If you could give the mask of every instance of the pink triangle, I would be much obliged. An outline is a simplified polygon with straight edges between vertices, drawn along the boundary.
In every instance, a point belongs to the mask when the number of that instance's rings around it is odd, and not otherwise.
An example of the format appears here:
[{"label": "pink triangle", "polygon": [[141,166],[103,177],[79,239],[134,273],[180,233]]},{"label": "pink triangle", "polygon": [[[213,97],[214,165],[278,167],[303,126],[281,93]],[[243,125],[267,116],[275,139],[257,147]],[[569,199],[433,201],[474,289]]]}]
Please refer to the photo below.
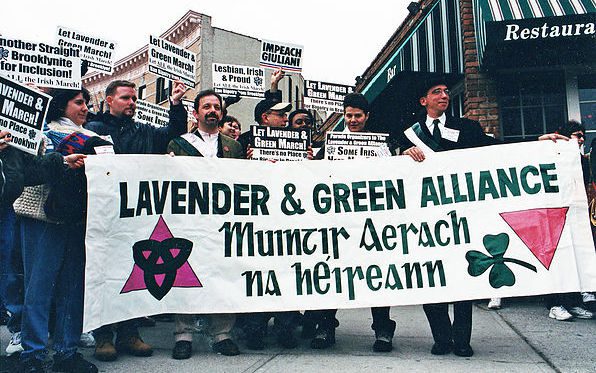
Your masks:
[{"label": "pink triangle", "polygon": [[142,253],[146,260],[147,258],[148,260],[148,258],[150,255],[151,254],[150,251],[142,251]]},{"label": "pink triangle", "polygon": [[543,208],[510,212],[500,213],[501,216],[523,242],[548,271],[551,264],[561,236],[565,224],[568,207],[560,208]]},{"label": "pink triangle", "polygon": [[150,239],[160,242],[168,238],[172,238],[173,236],[171,232],[165,222],[162,216],[160,215],[159,219],[150,237]]},{"label": "pink triangle", "polygon": [[161,256],[159,257],[158,258],[156,262],[156,264],[163,264],[164,262]]},{"label": "pink triangle", "polygon": [[[187,261],[178,269],[173,287],[202,287],[202,284]],[[147,289],[144,279],[144,272],[135,264],[132,271],[123,288],[120,293],[126,293],[131,291]],[[152,233],[150,239],[160,242],[168,238],[174,237],[161,215]],[[155,279],[159,286],[164,282],[165,275],[156,275]],[[173,256],[175,257],[179,254],[180,249],[174,248],[170,250]],[[150,251],[144,251],[143,255],[146,259],[150,255]],[[157,263],[163,263],[163,259],[159,257]]]},{"label": "pink triangle", "polygon": [[202,285],[196,274],[195,274],[193,270],[190,266],[188,262],[185,262],[178,270],[176,276],[173,287],[202,287]]},{"label": "pink triangle", "polygon": [[165,274],[157,274],[155,275],[154,276],[155,280],[158,286],[161,287],[165,278]]},{"label": "pink triangle", "polygon": [[135,264],[133,268],[132,272],[120,293],[126,293],[131,291],[147,289],[144,279],[144,272]]}]

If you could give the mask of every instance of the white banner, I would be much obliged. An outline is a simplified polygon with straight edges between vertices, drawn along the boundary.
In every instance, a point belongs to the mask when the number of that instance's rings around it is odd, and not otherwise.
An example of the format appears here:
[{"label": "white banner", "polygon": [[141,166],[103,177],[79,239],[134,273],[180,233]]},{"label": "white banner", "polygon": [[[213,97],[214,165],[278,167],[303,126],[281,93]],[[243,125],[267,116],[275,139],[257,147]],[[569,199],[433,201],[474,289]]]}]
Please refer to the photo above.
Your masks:
[{"label": "white banner", "polygon": [[166,108],[159,105],[154,104],[144,100],[137,100],[136,103],[135,117],[135,121],[142,123],[146,123],[156,127],[160,127],[167,126],[169,122],[169,110]]},{"label": "white banner", "polygon": [[257,98],[263,98],[265,90],[265,82],[264,77],[265,73],[263,68],[227,64],[213,63],[212,67],[213,89],[220,94],[232,96],[239,92],[242,97]]},{"label": "white banner", "polygon": [[303,46],[298,45],[267,40],[262,40],[261,47],[260,62],[260,66],[273,69],[281,68],[286,71],[295,72],[301,72],[302,68]]},{"label": "white banner", "polygon": [[31,154],[37,155],[42,140],[44,119],[51,99],[49,95],[20,84],[4,77],[0,77],[0,130],[8,130],[13,138],[9,144],[14,147]]},{"label": "white banner", "polygon": [[344,161],[252,162],[246,160],[134,155],[88,156],[86,170],[89,190],[84,330],[109,323],[157,313],[218,313],[387,306],[596,290],[596,259],[587,212],[587,205],[576,143],[534,142],[446,152],[420,163],[403,156]]},{"label": "white banner", "polygon": [[196,54],[189,50],[161,38],[150,35],[149,48],[148,54],[149,58],[149,71],[155,74],[171,80],[180,80],[186,84],[189,88],[194,88],[196,84]]},{"label": "white banner", "polygon": [[81,89],[81,61],[79,57],[80,53],[78,49],[31,42],[18,39],[11,39],[0,37],[0,75],[4,76],[22,83],[31,83],[40,87],[46,87],[72,89]]},{"label": "white banner", "polygon": [[111,74],[114,67],[115,57],[114,53],[117,43],[97,36],[92,36],[66,27],[58,26],[57,31],[57,45],[62,47],[75,48],[79,50],[81,58],[88,61],[89,68],[96,69]]}]

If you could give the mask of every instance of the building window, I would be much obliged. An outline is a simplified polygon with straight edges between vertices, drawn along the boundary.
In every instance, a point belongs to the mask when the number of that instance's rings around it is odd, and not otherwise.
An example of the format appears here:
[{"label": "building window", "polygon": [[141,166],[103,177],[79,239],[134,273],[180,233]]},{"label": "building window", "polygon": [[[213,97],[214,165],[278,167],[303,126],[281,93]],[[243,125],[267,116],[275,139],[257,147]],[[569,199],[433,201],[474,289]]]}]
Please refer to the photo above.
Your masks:
[{"label": "building window", "polygon": [[553,132],[566,121],[565,84],[563,73],[526,73],[520,74],[501,75],[499,81],[499,98],[501,133],[505,142],[514,142],[535,139],[542,134]]},{"label": "building window", "polygon": [[161,77],[159,77],[156,81],[156,98],[155,103],[158,104],[169,99],[170,93],[172,89],[172,83],[169,79],[166,85],[166,83],[165,78]]},{"label": "building window", "polygon": [[579,102],[580,106],[581,120],[586,129],[586,135],[585,144],[586,152],[590,150],[592,142],[596,137],[596,76],[593,75],[578,76]]},{"label": "building window", "polygon": [[146,90],[146,85],[142,85],[138,87],[138,93],[137,95],[138,99],[144,99]]}]

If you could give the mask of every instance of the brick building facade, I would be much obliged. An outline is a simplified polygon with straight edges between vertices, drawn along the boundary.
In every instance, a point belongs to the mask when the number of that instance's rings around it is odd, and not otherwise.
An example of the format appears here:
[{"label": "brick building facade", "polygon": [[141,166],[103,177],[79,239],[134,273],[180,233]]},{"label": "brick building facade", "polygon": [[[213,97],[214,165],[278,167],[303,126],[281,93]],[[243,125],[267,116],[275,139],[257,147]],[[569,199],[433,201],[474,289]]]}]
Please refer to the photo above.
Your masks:
[{"label": "brick building facade", "polygon": [[[594,30],[596,19],[596,2],[592,0],[421,0],[408,6],[410,13],[362,75],[357,78],[356,90],[363,93],[371,103],[370,125],[373,130],[397,135],[413,122],[419,107],[417,95],[422,81],[431,77],[443,76],[451,85],[451,115],[462,116],[479,121],[487,132],[507,142],[530,140],[543,133],[551,132],[568,120],[580,120],[586,127],[587,145],[596,137],[596,35]],[[341,129],[343,125],[340,115],[327,120],[325,128]]]}]

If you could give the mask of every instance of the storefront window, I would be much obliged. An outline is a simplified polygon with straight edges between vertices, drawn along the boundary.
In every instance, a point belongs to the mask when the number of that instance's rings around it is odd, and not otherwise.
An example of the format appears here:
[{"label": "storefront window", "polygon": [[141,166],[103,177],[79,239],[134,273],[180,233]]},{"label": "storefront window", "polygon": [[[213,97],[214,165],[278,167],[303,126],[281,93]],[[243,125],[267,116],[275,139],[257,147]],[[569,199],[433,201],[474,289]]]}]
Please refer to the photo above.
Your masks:
[{"label": "storefront window", "polygon": [[518,74],[502,75],[499,79],[499,94],[500,120],[504,142],[512,142],[535,139],[542,134],[555,131],[566,120],[565,85],[563,75],[558,73],[526,73]]},{"label": "storefront window", "polygon": [[581,121],[586,129],[586,135],[585,144],[586,151],[589,151],[593,140],[596,139],[596,76],[593,75],[589,76],[578,76],[579,99],[580,105]]}]

